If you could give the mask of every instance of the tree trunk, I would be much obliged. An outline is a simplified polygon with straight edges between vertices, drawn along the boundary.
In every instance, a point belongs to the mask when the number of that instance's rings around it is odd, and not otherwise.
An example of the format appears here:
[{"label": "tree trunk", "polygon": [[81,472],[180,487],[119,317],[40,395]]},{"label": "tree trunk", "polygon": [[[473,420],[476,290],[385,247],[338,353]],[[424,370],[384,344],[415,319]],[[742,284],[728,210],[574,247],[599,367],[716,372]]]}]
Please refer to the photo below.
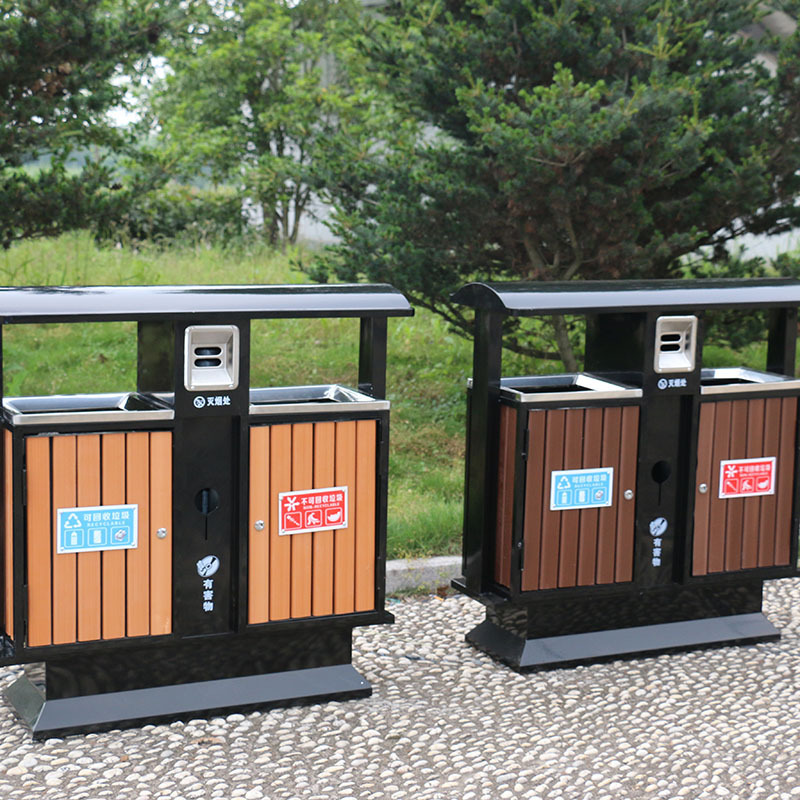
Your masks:
[{"label": "tree trunk", "polygon": [[568,331],[566,321],[563,315],[555,315],[550,319],[555,333],[557,347],[562,361],[567,372],[578,372],[578,363],[572,346],[569,340]]}]

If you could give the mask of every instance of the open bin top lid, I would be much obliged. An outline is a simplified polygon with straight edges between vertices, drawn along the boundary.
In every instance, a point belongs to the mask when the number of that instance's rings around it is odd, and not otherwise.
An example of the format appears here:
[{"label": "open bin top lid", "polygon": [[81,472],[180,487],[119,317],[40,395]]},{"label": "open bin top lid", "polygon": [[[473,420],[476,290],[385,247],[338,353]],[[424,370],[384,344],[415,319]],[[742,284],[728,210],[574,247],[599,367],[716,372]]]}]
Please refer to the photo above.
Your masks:
[{"label": "open bin top lid", "polygon": [[656,309],[660,311],[681,310],[702,310],[712,308],[751,307],[800,307],[800,280],[778,279],[648,280],[537,282],[476,282],[465,285],[451,296],[454,302],[474,308],[516,316],[604,312],[630,312]]},{"label": "open bin top lid", "polygon": [[23,287],[0,287],[0,317],[3,323],[13,323],[198,318],[228,318],[232,315],[255,318],[342,317],[369,317],[409,316],[414,313],[403,293],[386,284],[316,285],[220,285]]}]

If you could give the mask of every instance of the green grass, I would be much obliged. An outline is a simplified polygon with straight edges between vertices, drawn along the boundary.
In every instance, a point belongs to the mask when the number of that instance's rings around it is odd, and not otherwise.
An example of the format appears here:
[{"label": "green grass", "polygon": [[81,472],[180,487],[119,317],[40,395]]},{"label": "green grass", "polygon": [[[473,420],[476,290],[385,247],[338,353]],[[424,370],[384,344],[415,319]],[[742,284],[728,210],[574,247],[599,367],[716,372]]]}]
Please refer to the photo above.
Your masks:
[{"label": "green grass", "polygon": [[[390,557],[415,557],[459,552],[462,515],[465,395],[466,380],[471,370],[471,345],[450,332],[440,318],[420,310],[414,317],[389,320],[388,396],[392,403],[388,544]],[[264,248],[190,248],[129,250],[97,247],[87,234],[69,234],[53,240],[21,243],[0,254],[0,285],[70,285],[268,283],[308,283],[305,275],[291,268],[289,258]],[[4,332],[4,392],[10,395],[127,391],[135,388],[135,326],[131,323],[88,323],[84,324],[7,326]],[[336,382],[353,385],[357,377],[358,320],[346,319],[256,321],[252,327],[252,386]]]}]

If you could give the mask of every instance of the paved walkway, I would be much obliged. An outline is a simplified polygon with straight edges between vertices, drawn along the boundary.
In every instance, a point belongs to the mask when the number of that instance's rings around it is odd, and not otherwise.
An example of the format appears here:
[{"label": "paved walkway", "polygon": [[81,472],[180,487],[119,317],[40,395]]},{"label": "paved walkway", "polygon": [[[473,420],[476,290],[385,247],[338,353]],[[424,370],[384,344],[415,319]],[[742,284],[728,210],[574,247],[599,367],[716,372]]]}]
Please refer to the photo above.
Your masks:
[{"label": "paved walkway", "polygon": [[[520,676],[467,647],[462,635],[481,618],[481,607],[464,597],[410,599],[390,605],[398,624],[357,632],[354,663],[375,686],[372,698],[118,732],[34,743],[5,703],[0,703],[0,798],[68,798],[72,800],[185,800],[205,798],[364,800],[508,800],[519,798],[622,800],[629,798],[727,798],[783,800],[800,797],[800,582],[784,580],[767,585],[764,610],[785,635],[781,642],[666,656]],[[4,686],[13,679],[13,670],[0,672]]]}]

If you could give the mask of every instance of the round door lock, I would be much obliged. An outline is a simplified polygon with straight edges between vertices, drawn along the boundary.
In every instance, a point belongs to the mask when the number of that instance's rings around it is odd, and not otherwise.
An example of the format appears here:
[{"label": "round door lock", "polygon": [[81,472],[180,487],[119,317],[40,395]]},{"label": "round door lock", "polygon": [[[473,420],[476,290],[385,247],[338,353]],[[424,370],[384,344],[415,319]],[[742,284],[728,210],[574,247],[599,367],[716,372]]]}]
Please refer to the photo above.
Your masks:
[{"label": "round door lock", "polygon": [[163,527],[157,530],[156,533],[157,538],[161,539],[165,539],[167,536],[167,529]]},{"label": "round door lock", "polygon": [[705,483],[701,483],[698,488],[699,492],[703,494],[707,493],[708,491],[708,485]]},{"label": "round door lock", "polygon": [[255,530],[260,531],[264,530],[265,526],[265,524],[263,520],[256,520],[254,524],[254,526]]},{"label": "round door lock", "polygon": [[624,491],[624,495],[623,495],[626,500],[632,500],[634,496],[634,494],[633,490],[629,489]]}]

